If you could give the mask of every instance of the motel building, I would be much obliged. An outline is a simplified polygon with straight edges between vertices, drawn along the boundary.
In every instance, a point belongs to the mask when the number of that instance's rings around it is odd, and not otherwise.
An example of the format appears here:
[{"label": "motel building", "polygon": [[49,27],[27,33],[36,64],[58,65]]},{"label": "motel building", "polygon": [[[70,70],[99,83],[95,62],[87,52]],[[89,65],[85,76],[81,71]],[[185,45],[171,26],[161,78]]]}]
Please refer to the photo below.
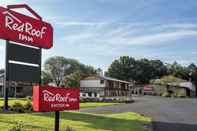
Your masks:
[{"label": "motel building", "polygon": [[[8,96],[11,97],[16,97],[20,98],[28,96],[32,96],[32,88],[33,84],[32,83],[16,82],[9,82],[9,86],[7,87],[8,89]],[[4,73],[3,73],[1,74],[0,75],[0,97],[4,97]]]},{"label": "motel building", "polygon": [[125,81],[116,79],[114,78],[103,76],[90,76],[85,78],[80,81],[80,97],[89,98],[96,98],[104,97],[102,98],[111,97],[119,97],[130,96],[130,82]]}]

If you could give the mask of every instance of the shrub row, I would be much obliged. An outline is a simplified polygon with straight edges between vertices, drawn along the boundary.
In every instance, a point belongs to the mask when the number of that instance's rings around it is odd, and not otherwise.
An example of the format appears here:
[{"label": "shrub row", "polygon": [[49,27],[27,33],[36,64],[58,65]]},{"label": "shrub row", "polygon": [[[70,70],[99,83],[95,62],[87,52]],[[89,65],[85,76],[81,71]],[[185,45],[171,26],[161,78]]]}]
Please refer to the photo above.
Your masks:
[{"label": "shrub row", "polygon": [[9,110],[12,111],[22,113],[27,112],[31,112],[32,110],[32,106],[31,101],[27,101],[24,105],[18,102],[16,102],[11,106]]},{"label": "shrub row", "polygon": [[[32,106],[31,101],[28,101],[24,104],[19,103],[21,102],[16,102],[10,106],[8,106],[8,110],[11,111],[21,113],[27,112],[31,112],[32,110]],[[0,111],[3,111],[3,107],[0,107]]]},{"label": "shrub row", "polygon": [[171,94],[167,92],[165,92],[160,96],[167,97],[174,97],[183,98],[188,97],[183,93],[175,93]]},{"label": "shrub row", "polygon": [[98,102],[113,103],[129,103],[133,102],[133,99],[129,99],[125,97],[126,98],[80,98],[80,103],[91,102]]}]

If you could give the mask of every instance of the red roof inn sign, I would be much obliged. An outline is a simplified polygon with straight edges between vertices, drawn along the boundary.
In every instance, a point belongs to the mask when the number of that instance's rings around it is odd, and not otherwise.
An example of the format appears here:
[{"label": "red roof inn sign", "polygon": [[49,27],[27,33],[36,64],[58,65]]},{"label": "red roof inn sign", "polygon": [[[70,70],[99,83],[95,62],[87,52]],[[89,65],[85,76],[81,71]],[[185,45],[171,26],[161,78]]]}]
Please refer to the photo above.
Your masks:
[{"label": "red roof inn sign", "polygon": [[62,88],[46,86],[45,87],[35,86],[33,89],[33,109],[34,111],[43,112],[53,111],[70,110],[75,110],[79,109],[79,89],[77,88]]},{"label": "red roof inn sign", "polygon": [[[42,48],[48,49],[52,47],[53,39],[53,29],[51,25],[48,23],[41,20],[43,19],[32,10],[32,9],[25,5],[11,5],[13,6],[8,6],[8,8],[0,7],[0,38],[3,39],[17,42],[34,46]],[[10,9],[15,8],[21,8],[21,6],[22,6],[30,11],[37,19],[21,14]]]}]

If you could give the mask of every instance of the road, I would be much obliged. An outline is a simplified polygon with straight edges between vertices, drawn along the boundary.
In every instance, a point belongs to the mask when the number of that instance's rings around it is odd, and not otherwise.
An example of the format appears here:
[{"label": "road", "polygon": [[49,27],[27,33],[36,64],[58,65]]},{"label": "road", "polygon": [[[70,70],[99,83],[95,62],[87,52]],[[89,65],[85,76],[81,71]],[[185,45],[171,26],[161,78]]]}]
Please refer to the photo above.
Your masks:
[{"label": "road", "polygon": [[129,104],[122,104],[104,107],[100,107],[93,109],[83,109],[79,111],[84,112],[98,113],[107,112],[111,112],[115,113],[122,112],[131,112],[129,111],[136,112],[149,116],[153,118],[153,127],[154,131],[197,131],[197,99],[181,98],[180,99],[174,98],[166,98],[154,96],[147,96],[143,97],[135,97],[135,103]]}]

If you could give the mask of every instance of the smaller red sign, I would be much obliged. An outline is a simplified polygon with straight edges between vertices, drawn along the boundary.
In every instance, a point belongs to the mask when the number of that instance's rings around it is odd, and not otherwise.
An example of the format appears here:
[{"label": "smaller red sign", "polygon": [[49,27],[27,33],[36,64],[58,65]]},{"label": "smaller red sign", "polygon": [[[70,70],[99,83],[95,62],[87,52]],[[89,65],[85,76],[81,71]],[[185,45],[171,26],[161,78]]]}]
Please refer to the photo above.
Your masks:
[{"label": "smaller red sign", "polygon": [[153,91],[153,87],[151,85],[148,85],[144,86],[144,91]]},{"label": "smaller red sign", "polygon": [[45,112],[54,111],[71,110],[78,110],[79,108],[79,94],[80,90],[77,88],[63,88],[47,86],[43,87],[39,86],[34,86],[33,89],[33,110],[37,112]]}]

